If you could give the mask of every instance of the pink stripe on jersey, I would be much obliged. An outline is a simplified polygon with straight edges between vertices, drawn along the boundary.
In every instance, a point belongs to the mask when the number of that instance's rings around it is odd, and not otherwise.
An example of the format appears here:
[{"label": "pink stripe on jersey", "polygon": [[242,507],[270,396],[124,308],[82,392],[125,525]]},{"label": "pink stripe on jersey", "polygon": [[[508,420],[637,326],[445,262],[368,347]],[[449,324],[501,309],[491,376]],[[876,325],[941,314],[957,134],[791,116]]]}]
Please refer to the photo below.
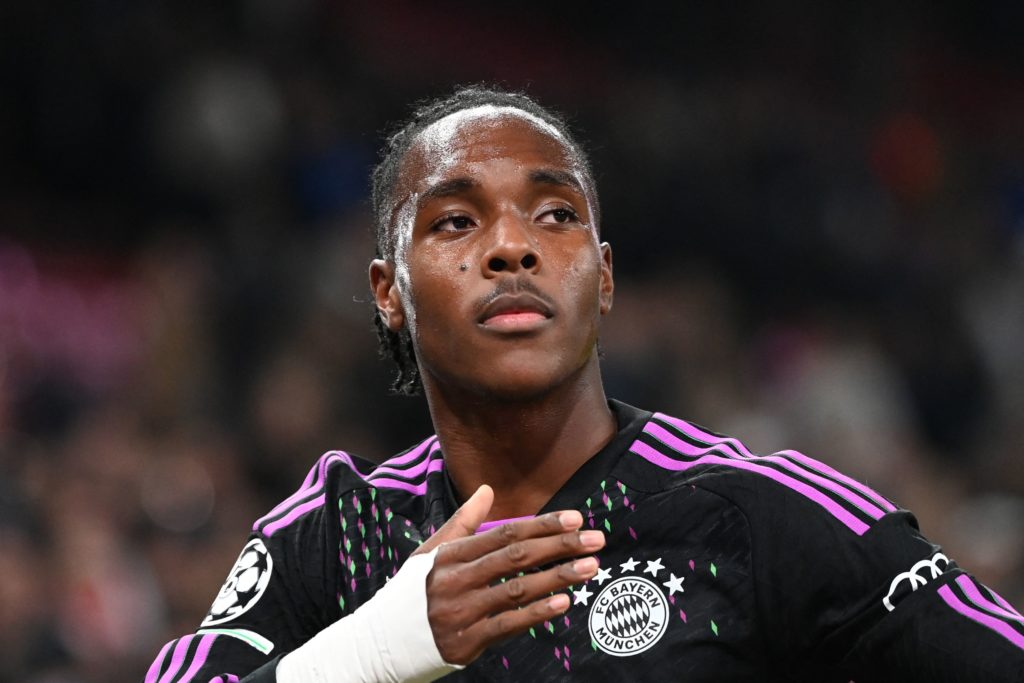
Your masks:
[{"label": "pink stripe on jersey", "polygon": [[264,536],[269,537],[279,530],[289,525],[297,519],[308,512],[325,504],[325,494],[318,495],[318,497],[296,506],[285,516],[268,524],[263,528],[262,532]]},{"label": "pink stripe on jersey", "polygon": [[1016,612],[1012,607],[1008,610],[990,601],[984,597],[969,577],[965,575],[960,575],[955,581],[964,591],[965,595],[980,608],[987,610],[1002,618],[1020,622],[1024,625],[1024,616]]},{"label": "pink stripe on jersey", "polygon": [[167,670],[159,680],[158,683],[171,683],[183,664],[187,653],[188,648],[194,636],[188,636],[180,639],[175,647],[170,665]]},{"label": "pink stripe on jersey", "polygon": [[476,533],[479,534],[502,525],[518,521],[533,519],[535,516],[525,516],[521,517],[511,518],[483,522],[477,529]]},{"label": "pink stripe on jersey", "polygon": [[346,462],[354,472],[359,473],[351,459],[347,454],[341,451],[331,451],[322,456],[310,471],[302,485],[298,490],[275,507],[266,515],[257,520],[253,527],[253,531],[257,531],[262,523],[266,520],[279,515],[289,508],[298,504],[305,498],[315,493],[324,486],[328,467],[332,462],[339,461]]},{"label": "pink stripe on jersey", "polygon": [[755,460],[746,460],[710,454],[703,455],[691,461],[682,461],[673,459],[666,456],[647,444],[638,440],[631,446],[630,450],[655,465],[671,471],[685,471],[696,466],[708,464],[717,464],[757,473],[796,491],[821,506],[860,537],[869,529],[868,525],[813,487],[768,467],[756,464]]},{"label": "pink stripe on jersey", "polygon": [[[402,470],[381,466],[368,475],[361,474],[348,454],[341,451],[334,451],[324,455],[313,469],[317,472],[313,485],[301,489],[273,509],[269,514],[262,517],[253,525],[253,532],[260,532],[269,537],[307,513],[325,504],[325,493],[326,473],[330,463],[343,462],[362,479],[376,488],[397,489],[420,495],[426,491],[425,475],[442,470],[444,466],[442,458],[429,458],[429,456],[441,449],[435,437],[430,437],[405,456],[400,457],[402,461],[410,460],[413,456],[420,457],[429,447],[428,458],[406,470]],[[396,474],[416,478],[423,476],[424,480],[417,484],[388,477],[377,476],[382,470]],[[279,519],[269,522],[265,520],[284,514]],[[320,492],[315,498],[304,500]]]},{"label": "pink stripe on jersey", "polygon": [[217,636],[216,634],[206,634],[200,641],[195,655],[188,669],[183,676],[179,679],[178,683],[190,683],[193,679],[200,669],[205,663],[213,643]]},{"label": "pink stripe on jersey", "polygon": [[743,443],[736,439],[727,437],[719,437],[703,430],[683,420],[661,413],[655,413],[654,417],[669,423],[690,436],[709,443],[717,443],[728,444],[734,447],[737,452],[747,457],[756,457]]},{"label": "pink stripe on jersey", "polygon": [[332,451],[323,455],[310,471],[299,490],[294,493],[272,509],[269,513],[256,521],[252,530],[257,533],[263,524],[268,520],[281,515],[287,510],[292,509],[285,518],[289,522],[275,521],[267,524],[267,528],[272,530],[268,534],[275,532],[298,517],[294,513],[294,509],[301,509],[305,512],[317,506],[309,504],[313,501],[302,501],[323,490],[330,465],[336,462],[343,462],[358,476],[365,481],[372,482],[376,485],[375,475],[382,470],[396,474],[418,476],[425,467],[429,473],[428,460],[407,470],[398,470],[386,466],[401,464],[414,460],[422,455],[430,447],[430,454],[440,449],[435,436],[431,436],[418,445],[408,453],[388,461],[367,475],[361,473],[350,456],[342,451]]},{"label": "pink stripe on jersey", "polygon": [[[819,486],[839,495],[860,509],[874,519],[880,519],[885,513],[876,506],[856,493],[831,480],[816,474],[784,458],[770,457],[757,457],[746,460],[737,460],[737,462],[771,462],[779,465],[813,482]],[[644,432],[653,436],[675,450],[686,455],[695,456],[709,455],[715,446],[701,448],[688,443],[678,438],[659,425],[650,421],[644,428]]]},{"label": "pink stripe on jersey", "polygon": [[880,506],[889,512],[893,512],[898,509],[895,505],[869,487],[860,482],[847,476],[824,463],[792,450],[782,450],[778,455],[796,459],[808,466],[825,473],[839,480],[873,500]]},{"label": "pink stripe on jersey", "polygon": [[[397,489],[406,491],[414,494],[421,495],[426,492],[427,484],[426,479],[419,483],[415,484],[405,481],[383,477],[370,480],[374,487],[381,488]],[[434,472],[441,471],[444,467],[444,463],[441,458],[430,460],[426,470],[427,475]]]},{"label": "pink stripe on jersey", "polygon": [[772,461],[787,460],[779,456],[785,456],[790,459],[799,461],[808,467],[833,477],[889,512],[893,512],[898,508],[869,487],[835,470],[824,463],[792,450],[785,450],[770,456],[759,456],[750,451],[742,442],[733,438],[717,436],[685,421],[662,413],[656,413],[654,417],[669,423],[687,435],[707,443],[729,445],[742,457],[765,459]]},{"label": "pink stripe on jersey", "polygon": [[229,674],[225,676],[218,676],[211,680],[210,683],[239,683],[239,678],[235,675]]},{"label": "pink stripe on jersey", "polygon": [[1024,618],[1024,616],[1019,612],[997,593],[989,588],[985,587],[987,591],[996,602],[1009,612],[1019,617]]},{"label": "pink stripe on jersey", "polygon": [[378,475],[388,473],[409,478],[413,478],[423,473],[423,471],[428,469],[429,463],[433,462],[429,457],[441,449],[437,441],[431,447],[427,458],[413,466],[405,469],[399,469],[388,466],[391,461],[387,461],[376,468],[366,479],[368,481],[373,481],[378,478]]},{"label": "pink stripe on jersey", "polygon": [[157,683],[157,678],[162,664],[166,657],[167,653],[174,641],[173,640],[166,643],[160,651],[147,672],[144,683]]},{"label": "pink stripe on jersey", "polygon": [[1024,650],[1024,635],[1019,633],[1006,623],[994,617],[970,607],[957,598],[948,585],[943,585],[937,592],[947,605],[962,615],[998,633],[1020,648]]},{"label": "pink stripe on jersey", "polygon": [[[396,466],[405,464],[418,458],[428,446],[437,445],[437,436],[432,436],[422,442],[413,449],[407,453],[385,461],[381,466]],[[432,446],[431,451],[435,450]]]}]

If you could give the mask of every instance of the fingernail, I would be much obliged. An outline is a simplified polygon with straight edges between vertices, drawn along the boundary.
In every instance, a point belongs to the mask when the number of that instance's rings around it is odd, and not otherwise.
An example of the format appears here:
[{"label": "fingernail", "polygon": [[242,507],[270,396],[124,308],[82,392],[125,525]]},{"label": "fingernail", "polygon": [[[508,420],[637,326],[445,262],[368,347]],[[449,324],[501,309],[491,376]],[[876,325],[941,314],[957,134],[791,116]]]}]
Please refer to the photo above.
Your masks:
[{"label": "fingernail", "polygon": [[560,513],[559,520],[563,527],[567,529],[575,529],[582,525],[583,521],[582,514],[578,511],[567,511]]},{"label": "fingernail", "polygon": [[549,610],[553,612],[564,612],[569,606],[569,596],[563,593],[559,593],[549,598],[546,604]]},{"label": "fingernail", "polygon": [[588,530],[580,533],[580,542],[583,547],[589,549],[594,549],[602,547],[604,544],[604,536],[603,532],[594,530]]},{"label": "fingernail", "polygon": [[579,575],[590,575],[596,572],[598,565],[597,559],[593,557],[586,557],[578,560],[574,562],[573,567],[574,572]]}]

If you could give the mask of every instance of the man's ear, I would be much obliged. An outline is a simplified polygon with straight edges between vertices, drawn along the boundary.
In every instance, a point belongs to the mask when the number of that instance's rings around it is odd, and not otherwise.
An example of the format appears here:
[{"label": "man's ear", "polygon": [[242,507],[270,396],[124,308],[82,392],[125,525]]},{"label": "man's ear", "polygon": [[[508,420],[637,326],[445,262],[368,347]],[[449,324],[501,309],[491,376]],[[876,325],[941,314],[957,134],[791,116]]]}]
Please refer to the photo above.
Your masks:
[{"label": "man's ear", "polygon": [[606,315],[612,308],[614,288],[612,248],[609,243],[605,242],[600,245],[602,259],[600,289],[599,288],[600,311],[601,315]]},{"label": "man's ear", "polygon": [[395,277],[395,268],[394,264],[383,259],[374,259],[371,263],[369,269],[369,276],[371,288],[379,314],[386,327],[396,333],[405,325],[405,314]]}]

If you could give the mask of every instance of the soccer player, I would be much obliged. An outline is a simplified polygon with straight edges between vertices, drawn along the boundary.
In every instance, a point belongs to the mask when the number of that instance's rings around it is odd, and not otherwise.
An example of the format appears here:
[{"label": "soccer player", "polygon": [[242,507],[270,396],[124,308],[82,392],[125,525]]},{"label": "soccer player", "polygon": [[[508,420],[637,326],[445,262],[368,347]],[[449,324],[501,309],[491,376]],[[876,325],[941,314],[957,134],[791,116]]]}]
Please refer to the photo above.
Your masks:
[{"label": "soccer player", "polygon": [[399,365],[398,389],[424,392],[436,433],[377,467],[341,450],[320,458],[296,493],[256,522],[237,562],[197,632],[164,645],[147,675],[145,683],[257,681],[299,682],[432,680],[447,674],[452,680],[919,681],[1024,681],[1024,617],[919,534],[914,517],[873,490],[794,450],[758,457],[737,441],[677,418],[606,399],[596,349],[599,321],[613,306],[612,252],[599,236],[598,198],[587,158],[560,119],[521,94],[470,88],[420,108],[388,142],[372,180],[378,251],[369,271],[382,341]]}]

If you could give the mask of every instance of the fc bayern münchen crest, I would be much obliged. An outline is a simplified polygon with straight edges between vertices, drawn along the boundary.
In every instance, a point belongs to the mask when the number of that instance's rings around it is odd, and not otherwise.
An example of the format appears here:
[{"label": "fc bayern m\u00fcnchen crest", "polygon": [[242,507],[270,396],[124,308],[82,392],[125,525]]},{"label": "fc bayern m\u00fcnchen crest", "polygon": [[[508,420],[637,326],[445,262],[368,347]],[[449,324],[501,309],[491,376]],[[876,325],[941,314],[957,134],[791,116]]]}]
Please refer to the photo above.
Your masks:
[{"label": "fc bayern m\u00fcnchen crest", "polygon": [[[622,576],[612,579],[611,571],[602,568],[593,580],[603,587],[590,604],[591,593],[586,585],[574,592],[575,602],[590,606],[588,625],[591,637],[596,646],[607,654],[623,657],[641,653],[653,647],[664,635],[668,626],[669,606],[664,590],[655,582],[634,572],[640,563],[631,558],[620,565]],[[662,584],[668,588],[670,595],[683,590],[683,579],[671,574],[669,581]],[[657,580],[659,572],[665,569],[660,559],[648,561],[645,571]]]},{"label": "fc bayern m\u00fcnchen crest", "polygon": [[272,570],[273,562],[262,540],[253,538],[243,549],[201,626],[208,627],[229,621],[248,611],[262,596],[269,582]]}]

